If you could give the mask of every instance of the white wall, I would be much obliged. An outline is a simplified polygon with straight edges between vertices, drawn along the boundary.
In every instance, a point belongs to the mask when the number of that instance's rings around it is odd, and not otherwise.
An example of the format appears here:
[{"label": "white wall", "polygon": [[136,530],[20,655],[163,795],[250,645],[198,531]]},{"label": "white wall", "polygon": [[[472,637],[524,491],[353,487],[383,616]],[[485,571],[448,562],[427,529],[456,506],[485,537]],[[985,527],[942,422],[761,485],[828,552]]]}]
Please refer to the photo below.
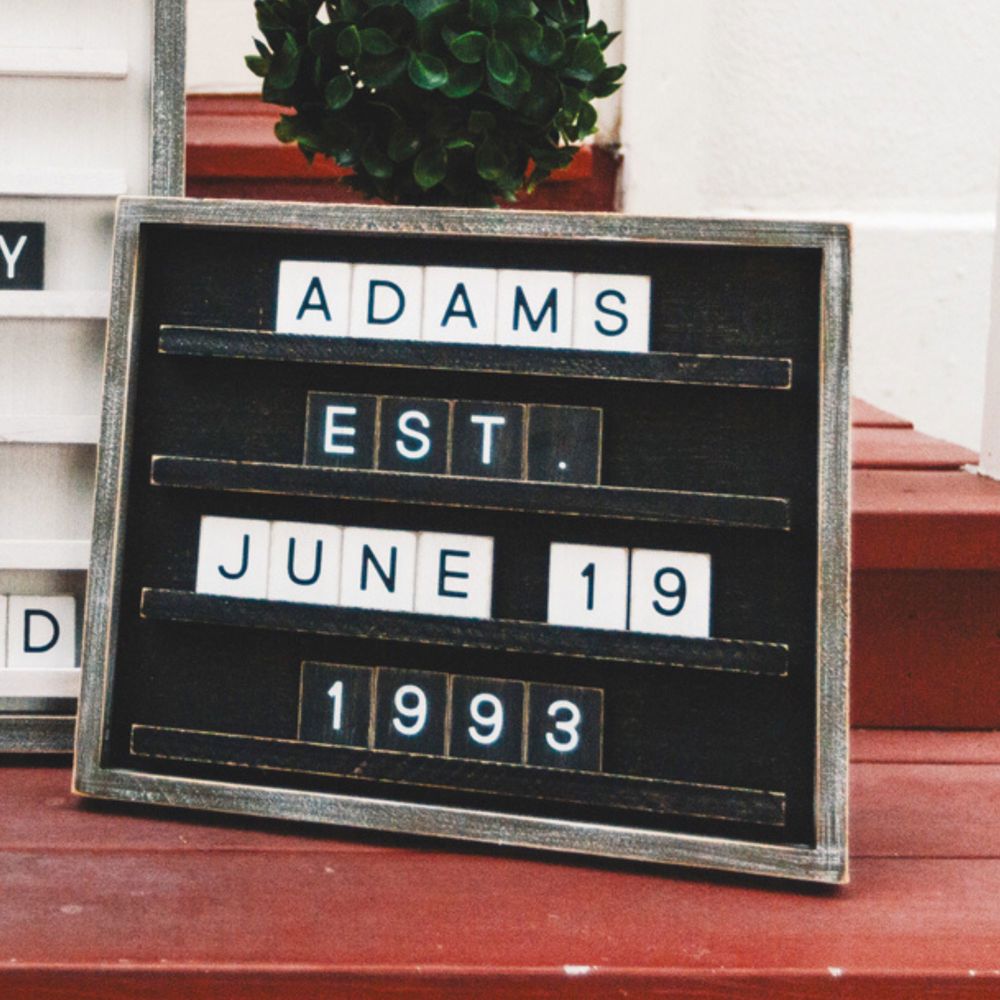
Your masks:
[{"label": "white wall", "polygon": [[[978,448],[982,421],[984,365],[1000,140],[1000,3],[995,0],[601,0],[592,7],[614,27],[625,24],[625,58],[629,65],[620,129],[626,152],[625,209],[649,214],[812,218],[851,222],[854,230],[854,392],[907,417],[929,432]],[[254,91],[257,84],[242,65],[255,29],[252,0],[189,0],[188,89],[205,92]],[[617,138],[619,108],[613,101],[602,108],[602,140]]]},{"label": "white wall", "polygon": [[860,396],[912,419],[925,430],[978,448],[980,435],[993,232],[1000,139],[1000,2],[985,0],[626,0],[626,82],[622,133],[626,156],[625,207],[630,212],[657,214],[811,218],[849,221],[854,226],[854,389]]}]

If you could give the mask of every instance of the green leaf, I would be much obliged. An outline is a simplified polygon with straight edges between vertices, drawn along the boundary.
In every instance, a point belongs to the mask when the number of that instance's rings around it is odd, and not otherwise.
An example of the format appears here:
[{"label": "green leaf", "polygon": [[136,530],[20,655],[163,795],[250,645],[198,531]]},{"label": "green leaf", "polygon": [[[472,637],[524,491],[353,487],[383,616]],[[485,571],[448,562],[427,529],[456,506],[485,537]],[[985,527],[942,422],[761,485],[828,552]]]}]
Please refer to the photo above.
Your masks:
[{"label": "green leaf", "polygon": [[374,140],[370,140],[365,146],[361,156],[362,165],[367,172],[375,177],[384,179],[392,176],[394,167],[392,161]]},{"label": "green leaf", "polygon": [[566,47],[565,37],[559,29],[547,25],[543,30],[541,40],[528,54],[533,61],[543,66],[550,66],[556,63],[564,56]]},{"label": "green leaf", "polygon": [[475,133],[487,133],[496,128],[496,117],[492,113],[480,110],[473,110],[469,116],[468,127],[470,132]]},{"label": "green leaf", "polygon": [[522,52],[529,53],[541,44],[544,35],[543,28],[537,21],[529,17],[517,17],[512,20],[511,26],[516,43]]},{"label": "green leaf", "polygon": [[459,65],[450,69],[448,82],[441,88],[440,92],[449,98],[457,100],[466,97],[478,91],[482,85],[485,75],[485,71],[482,64],[474,65]]},{"label": "green leaf", "polygon": [[448,8],[454,5],[457,0],[403,0],[404,5],[418,22],[425,21],[442,13]]},{"label": "green leaf", "polygon": [[301,61],[301,53],[298,45],[293,35],[287,34],[281,47],[272,60],[268,81],[272,87],[280,89],[288,88],[294,84],[297,77]]},{"label": "green leaf", "polygon": [[605,68],[605,63],[600,45],[594,37],[586,36],[577,42],[571,54],[569,65],[565,71],[566,75],[583,82],[589,82],[597,77]]},{"label": "green leaf", "polygon": [[499,14],[497,0],[471,0],[470,12],[473,22],[484,27],[492,27],[497,21]]},{"label": "green leaf", "polygon": [[561,23],[565,22],[567,19],[566,13],[563,7],[561,0],[536,0],[537,5],[542,12],[554,21]]},{"label": "green leaf", "polygon": [[417,154],[422,144],[422,139],[418,132],[404,123],[399,123],[390,136],[388,147],[388,154],[391,160],[397,163],[404,162]]},{"label": "green leaf", "polygon": [[340,19],[351,22],[355,22],[361,19],[364,13],[364,8],[361,0],[337,0],[337,9]]},{"label": "green leaf", "polygon": [[413,52],[410,57],[409,64],[409,73],[411,81],[418,87],[425,90],[434,90],[442,87],[448,83],[449,75],[448,70],[444,62],[435,56],[425,53],[419,53]]},{"label": "green leaf", "polygon": [[488,138],[478,149],[476,155],[476,169],[479,176],[488,181],[496,181],[503,175],[507,168],[508,164],[507,158],[501,146],[495,140]]},{"label": "green leaf", "polygon": [[495,40],[490,42],[487,51],[487,67],[491,76],[500,83],[509,86],[514,82],[517,76],[518,65],[516,57],[512,49],[503,41]]},{"label": "green leaf", "polygon": [[582,138],[593,133],[596,129],[598,117],[596,109],[590,104],[584,104],[577,119],[577,125],[580,137]]},{"label": "green leaf", "polygon": [[377,56],[363,55],[358,64],[358,71],[362,79],[367,85],[378,88],[387,88],[397,81],[406,71],[409,57],[405,51],[398,50],[387,56]]},{"label": "green leaf", "polygon": [[296,122],[293,116],[282,115],[274,128],[275,135],[278,140],[283,143],[293,142],[297,135],[298,131]]},{"label": "green leaf", "polygon": [[332,79],[327,85],[324,91],[324,96],[327,106],[334,110],[340,110],[348,104],[354,95],[356,89],[354,81],[348,73],[341,73]]},{"label": "green leaf", "polygon": [[260,56],[267,58],[271,56],[271,51],[265,43],[258,39],[254,39],[254,44]]},{"label": "green leaf", "polygon": [[481,61],[487,49],[488,39],[486,35],[478,31],[470,31],[456,37],[448,44],[453,55],[460,61],[467,64],[474,64]]},{"label": "green leaf", "polygon": [[375,55],[387,55],[396,49],[396,44],[386,32],[378,28],[366,28],[361,31],[360,36],[362,49],[366,52]]},{"label": "green leaf", "polygon": [[422,151],[414,162],[413,173],[414,179],[421,188],[426,191],[440,184],[447,174],[447,155],[445,149],[441,146],[432,146]]},{"label": "green leaf", "polygon": [[311,51],[318,56],[333,59],[336,55],[336,43],[342,28],[338,25],[328,24],[317,27],[310,31],[308,37],[308,45]]},{"label": "green leaf", "polygon": [[351,25],[340,33],[337,42],[337,52],[340,57],[348,61],[356,60],[360,55],[362,50],[361,35],[358,29],[355,25]]},{"label": "green leaf", "polygon": [[624,65],[610,67],[600,74],[590,85],[590,89],[596,98],[606,98],[619,89],[621,78],[625,75],[626,69]]},{"label": "green leaf", "polygon": [[264,78],[268,75],[271,64],[271,58],[257,55],[249,55],[245,57],[245,62],[247,66],[254,75]]}]

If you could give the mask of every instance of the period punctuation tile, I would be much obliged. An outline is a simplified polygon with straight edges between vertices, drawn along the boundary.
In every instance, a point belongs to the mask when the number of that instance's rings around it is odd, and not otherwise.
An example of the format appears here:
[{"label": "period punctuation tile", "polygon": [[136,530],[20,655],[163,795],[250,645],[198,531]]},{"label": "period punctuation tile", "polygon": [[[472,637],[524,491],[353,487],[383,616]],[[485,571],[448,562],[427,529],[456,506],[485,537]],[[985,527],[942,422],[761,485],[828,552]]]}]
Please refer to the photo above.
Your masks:
[{"label": "period punctuation tile", "polygon": [[406,266],[355,264],[353,268],[351,303],[350,336],[357,338],[397,340],[417,340],[421,338],[423,286],[423,268],[418,266]]},{"label": "period punctuation tile", "polygon": [[499,272],[496,341],[498,345],[534,348],[567,348],[572,347],[574,291],[574,275],[570,272],[502,270]]},{"label": "period punctuation tile", "polygon": [[451,700],[450,757],[510,763],[519,763],[522,759],[523,727],[526,686],[521,682],[473,677],[452,676]]},{"label": "period punctuation tile", "polygon": [[270,541],[270,523],[264,520],[242,519],[203,515],[200,526],[196,588],[197,593],[241,598],[262,599],[267,597]]},{"label": "period punctuation tile", "polygon": [[376,678],[376,702],[374,747],[381,749],[440,756],[445,754],[448,678],[446,674],[390,668],[379,668]]},{"label": "period punctuation tile", "polygon": [[575,280],[574,326],[573,345],[575,349],[636,353],[650,351],[650,318],[651,280],[649,276],[624,275],[577,274]]},{"label": "period punctuation tile", "polygon": [[458,401],[454,405],[451,472],[455,475],[515,479],[524,479],[524,439],[525,407],[517,404],[489,403]]},{"label": "period punctuation tile", "polygon": [[72,669],[77,666],[76,643],[76,599],[72,596],[12,596],[8,599],[7,664],[8,669]]},{"label": "period punctuation tile", "polygon": [[550,545],[548,600],[548,622],[557,625],[619,630],[628,629],[628,613],[629,550],[624,548],[560,543]]},{"label": "period punctuation tile", "polygon": [[375,464],[375,436],[377,397],[373,395],[344,395],[313,392],[308,394],[305,464],[330,466],[342,468],[372,469]]},{"label": "period punctuation tile", "polygon": [[491,618],[494,539],[486,536],[469,536],[445,533],[423,532],[419,536],[418,546],[415,609],[419,613],[481,619]]},{"label": "period punctuation tile", "polygon": [[595,484],[600,482],[602,426],[603,416],[601,409],[593,408],[546,405],[532,405],[528,411],[528,479],[532,481]]},{"label": "period punctuation tile", "polygon": [[710,637],[711,587],[711,558],[708,554],[637,549],[631,553],[630,587],[631,592],[630,629],[634,631],[692,637]]},{"label": "period punctuation tile", "polygon": [[497,293],[498,271],[487,268],[426,267],[425,274],[422,336],[424,340],[444,343],[489,345],[495,343],[496,333]]},{"label": "period punctuation tile", "polygon": [[380,436],[377,464],[379,469],[430,474],[443,474],[447,471],[449,448],[450,404],[443,400],[385,397],[381,399],[380,421]]},{"label": "period punctuation tile", "polygon": [[351,264],[339,263],[285,260],[280,263],[275,328],[278,333],[336,337],[348,337],[350,329]]},{"label": "period punctuation tile", "polygon": [[299,738],[304,741],[333,745],[366,748],[369,744],[369,736],[374,668],[307,662],[302,665]]},{"label": "period punctuation tile", "polygon": [[272,522],[267,593],[268,600],[300,603],[336,605],[339,599],[339,587],[342,531],[339,527],[321,524],[286,522]]},{"label": "period punctuation tile", "polygon": [[593,771],[600,771],[602,763],[603,714],[603,692],[596,689],[566,686],[530,684],[528,691],[529,706],[527,748],[527,762],[536,766]]},{"label": "period punctuation tile", "polygon": [[340,602],[342,606],[389,611],[412,611],[414,606],[417,534],[413,532],[359,527],[347,527],[343,531]]}]

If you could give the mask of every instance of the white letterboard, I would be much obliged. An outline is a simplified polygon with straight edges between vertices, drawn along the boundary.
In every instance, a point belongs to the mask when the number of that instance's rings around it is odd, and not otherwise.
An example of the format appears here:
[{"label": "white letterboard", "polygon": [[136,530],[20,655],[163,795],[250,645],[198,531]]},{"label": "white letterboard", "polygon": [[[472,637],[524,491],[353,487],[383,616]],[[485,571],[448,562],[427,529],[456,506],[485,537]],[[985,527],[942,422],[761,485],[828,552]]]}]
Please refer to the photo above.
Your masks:
[{"label": "white letterboard", "polygon": [[[0,750],[69,750],[79,677],[79,625],[89,557],[95,465],[115,201],[120,194],[180,194],[179,152],[183,147],[183,59],[162,50],[183,36],[183,0],[90,0],[77,12],[61,0],[6,0],[0,43],[0,96],[5,134],[0,162],[0,618]],[[154,106],[163,132],[154,139]]]}]

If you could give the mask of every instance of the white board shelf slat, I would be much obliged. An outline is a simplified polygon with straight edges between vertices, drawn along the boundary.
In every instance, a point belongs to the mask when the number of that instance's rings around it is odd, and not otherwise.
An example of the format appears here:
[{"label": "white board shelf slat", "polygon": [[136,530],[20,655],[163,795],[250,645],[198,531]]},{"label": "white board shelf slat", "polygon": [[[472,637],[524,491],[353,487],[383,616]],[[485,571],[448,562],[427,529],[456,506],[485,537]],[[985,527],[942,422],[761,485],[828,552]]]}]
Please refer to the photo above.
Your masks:
[{"label": "white board shelf slat", "polygon": [[25,319],[89,319],[106,320],[109,312],[109,295],[108,291],[82,290],[19,291],[0,291],[0,320],[8,318]]},{"label": "white board shelf slat", "polygon": [[127,193],[127,183],[125,171],[117,169],[97,169],[93,170],[0,170],[0,196],[19,197],[83,198],[113,198]]},{"label": "white board shelf slat", "polygon": [[93,445],[97,443],[101,419],[95,415],[72,415],[42,414],[36,415],[0,414],[0,444],[16,443]]},{"label": "white board shelf slat", "polygon": [[86,539],[39,540],[23,539],[0,539],[0,570],[88,570],[90,559],[90,541]]},{"label": "white board shelf slat", "polygon": [[0,46],[0,77],[90,78],[99,79],[124,79],[128,71],[128,53],[125,49],[103,48],[79,48],[57,47]]}]

